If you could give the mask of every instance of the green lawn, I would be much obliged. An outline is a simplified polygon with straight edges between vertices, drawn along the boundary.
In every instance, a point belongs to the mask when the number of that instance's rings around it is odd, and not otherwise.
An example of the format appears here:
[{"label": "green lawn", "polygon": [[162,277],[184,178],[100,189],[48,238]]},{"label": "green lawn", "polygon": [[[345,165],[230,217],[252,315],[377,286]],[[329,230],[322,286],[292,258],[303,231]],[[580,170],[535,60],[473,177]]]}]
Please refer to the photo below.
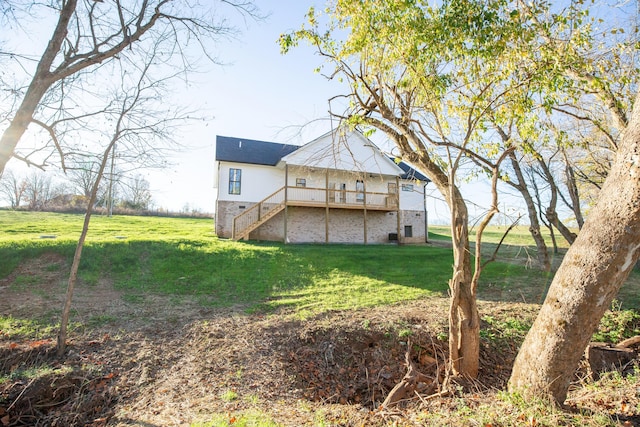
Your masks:
[{"label": "green lawn", "polygon": [[[239,242],[217,239],[211,219],[197,219],[119,216],[111,217],[93,216],[80,270],[81,285],[90,286],[100,279],[108,279],[130,299],[143,298],[146,293],[195,297],[202,305],[215,307],[240,306],[248,310],[272,310],[279,307],[289,308],[304,315],[328,310],[360,308],[393,303],[436,295],[446,295],[452,260],[450,249],[445,245],[419,246],[371,245],[284,245],[279,243]],[[49,252],[61,253],[70,261],[82,226],[83,216],[45,213],[0,211],[0,277],[7,277],[21,261]],[[488,300],[540,302],[552,277],[526,265],[522,253],[531,242],[523,226],[511,233],[504,247],[505,256],[488,266],[482,277],[478,298]],[[634,273],[631,283],[620,295],[626,307],[638,307],[638,274]],[[497,228],[486,235],[486,242],[495,244],[502,235]],[[446,228],[433,229],[432,238],[446,241]],[[38,286],[27,281],[22,286]]]}]

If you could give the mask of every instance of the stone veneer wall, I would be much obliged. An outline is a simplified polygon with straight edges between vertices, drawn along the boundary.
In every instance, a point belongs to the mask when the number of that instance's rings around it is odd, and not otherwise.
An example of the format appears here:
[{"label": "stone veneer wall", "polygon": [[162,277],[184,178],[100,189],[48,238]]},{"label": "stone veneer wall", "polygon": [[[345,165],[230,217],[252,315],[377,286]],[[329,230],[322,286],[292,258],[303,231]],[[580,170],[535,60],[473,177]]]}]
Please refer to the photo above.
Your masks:
[{"label": "stone veneer wall", "polygon": [[[287,225],[288,243],[325,243],[325,208],[289,207],[287,211],[289,216]],[[364,243],[364,211],[347,209],[329,209],[329,242],[334,243]],[[397,226],[396,212],[367,211],[367,243],[374,244],[389,243],[389,233],[398,233]],[[400,232],[400,243],[425,243],[424,228],[424,211],[401,211]],[[217,206],[216,221],[216,232],[219,237],[226,238],[231,238],[233,217],[251,207],[254,203],[219,201]],[[284,210],[250,234],[250,239],[272,241],[284,241]],[[409,238],[404,237],[404,225],[411,225],[413,230],[413,237]],[[242,205],[246,209],[239,209]]]},{"label": "stone veneer wall", "polygon": [[284,242],[284,219],[285,215],[284,211],[281,211],[268,221],[250,233],[249,238],[253,240],[277,241]]},{"label": "stone veneer wall", "polygon": [[[290,207],[288,211],[289,217],[287,225],[288,238],[290,243],[325,243],[325,209],[298,207]],[[347,209],[329,209],[329,243],[364,243],[364,211]],[[374,244],[389,243],[389,233],[397,233],[396,212],[367,211],[367,243]]]},{"label": "stone veneer wall", "polygon": [[[407,244],[416,243],[425,243],[425,215],[424,211],[410,211],[406,210],[401,212],[401,216],[400,227],[403,238],[402,242]],[[404,234],[405,230],[404,229],[405,226],[412,226],[413,237],[405,237]]]},{"label": "stone veneer wall", "polygon": [[[218,201],[217,204],[215,223],[216,231],[217,236],[223,238],[232,238],[232,232],[233,218],[255,205],[257,203],[248,202]],[[261,226],[257,229],[250,233],[249,238],[256,240],[279,241],[283,241],[284,229],[284,212],[280,212],[266,223]]]},{"label": "stone veneer wall", "polygon": [[232,220],[234,215],[239,211],[238,204],[234,202],[222,201],[217,201],[216,206],[215,222],[216,236],[223,238],[231,238],[232,230]]}]

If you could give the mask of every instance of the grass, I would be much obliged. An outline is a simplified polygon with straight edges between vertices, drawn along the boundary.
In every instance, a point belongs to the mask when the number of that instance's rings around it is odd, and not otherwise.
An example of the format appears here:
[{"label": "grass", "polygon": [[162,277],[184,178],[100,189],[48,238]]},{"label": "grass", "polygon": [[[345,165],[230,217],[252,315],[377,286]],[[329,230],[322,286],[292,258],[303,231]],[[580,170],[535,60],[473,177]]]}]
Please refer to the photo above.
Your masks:
[{"label": "grass", "polygon": [[[506,262],[497,262],[489,264],[482,274],[479,292],[479,298],[494,300],[513,301],[517,300],[535,303],[542,303],[553,277],[553,272],[545,273],[535,268],[535,244],[526,226],[519,226],[512,229],[499,249],[498,259]],[[640,268],[635,268],[619,292],[617,299],[620,308],[635,310],[640,309]],[[488,227],[483,234],[483,254],[491,255],[506,230],[504,226]],[[450,242],[450,229],[446,226],[430,226],[429,236],[430,240],[439,243]],[[569,245],[561,236],[557,235],[559,254],[549,253],[555,268],[559,265]],[[543,235],[550,251],[552,249],[550,235],[543,229]],[[471,229],[471,238],[473,243],[475,230]]]},{"label": "grass", "polygon": [[[249,310],[271,310],[281,307],[290,308],[302,316],[322,311],[377,306],[446,293],[451,272],[451,256],[448,248],[422,246],[303,245],[285,245],[277,243],[243,243],[219,240],[213,234],[212,220],[138,217],[98,217],[93,218],[79,273],[84,283],[90,286],[107,276],[129,301],[134,301],[147,293],[196,297],[204,306],[219,307],[235,305],[245,306]],[[57,252],[71,260],[83,216],[20,212],[0,212],[0,221],[10,232],[0,240],[0,258],[11,260],[0,273],[6,275],[23,259],[32,258],[47,252]],[[495,299],[509,296],[505,289],[513,290],[512,276],[517,275],[526,280],[528,293],[532,282],[539,281],[537,274],[517,265],[502,263],[491,265],[486,274],[488,287],[487,298]],[[19,281],[22,287],[37,287],[37,278],[32,277]],[[55,239],[39,239],[42,232],[59,237]],[[544,283],[539,283],[536,289],[544,288]]]},{"label": "grass", "polygon": [[[215,307],[240,306],[249,311],[269,311],[279,308],[288,308],[302,316],[330,310],[354,309],[390,304],[437,295],[446,295],[451,271],[451,252],[445,245],[424,246],[300,245],[219,240],[214,233],[211,219],[196,219],[117,216],[113,217],[95,216],[92,221],[79,273],[82,285],[93,286],[101,279],[110,280],[128,302],[144,301],[144,295],[154,294],[194,298],[204,306]],[[62,255],[70,262],[83,221],[83,215],[0,211],[0,260],[0,278],[9,275],[21,261],[52,252]],[[541,273],[515,257],[532,242],[525,227],[520,227],[509,233],[500,262],[488,264],[481,279],[479,298],[492,301],[521,301],[538,303],[542,301],[552,277]],[[634,273],[634,278],[620,299],[625,307],[638,307],[640,300],[638,273]],[[38,293],[38,276],[15,277],[14,286]],[[503,232],[497,228],[484,235],[488,245],[497,243]],[[433,240],[446,241],[447,227],[431,228]],[[56,235],[55,239],[40,239],[42,235]],[[97,325],[107,320],[95,319]]]},{"label": "grass", "polygon": [[7,316],[0,316],[0,333],[12,338],[23,337],[37,339],[54,336],[58,325],[52,323],[49,319],[17,319],[10,315]]},{"label": "grass", "polygon": [[18,369],[5,376],[0,376],[0,385],[8,381],[25,380],[30,380],[40,378],[49,375],[63,375],[71,371],[72,368],[65,366],[58,368],[51,367],[50,365],[44,364],[42,365],[34,366],[24,370]]}]

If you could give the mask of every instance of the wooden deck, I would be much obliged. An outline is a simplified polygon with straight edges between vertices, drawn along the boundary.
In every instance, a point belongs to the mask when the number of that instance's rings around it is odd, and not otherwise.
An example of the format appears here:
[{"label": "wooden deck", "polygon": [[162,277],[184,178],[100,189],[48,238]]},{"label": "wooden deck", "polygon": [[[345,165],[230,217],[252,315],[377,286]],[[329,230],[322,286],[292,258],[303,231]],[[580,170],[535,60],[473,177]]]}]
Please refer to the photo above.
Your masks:
[{"label": "wooden deck", "polygon": [[309,207],[331,209],[343,209],[381,211],[397,211],[399,198],[398,193],[387,193],[320,188],[298,187],[283,187],[234,218],[232,228],[232,236],[234,240],[246,239],[252,231],[270,219],[288,206]]},{"label": "wooden deck", "polygon": [[286,206],[315,207],[327,207],[333,209],[350,209],[388,211],[396,211],[398,207],[398,195],[393,193],[386,193],[329,189],[321,188],[295,187],[287,187],[286,192]]}]

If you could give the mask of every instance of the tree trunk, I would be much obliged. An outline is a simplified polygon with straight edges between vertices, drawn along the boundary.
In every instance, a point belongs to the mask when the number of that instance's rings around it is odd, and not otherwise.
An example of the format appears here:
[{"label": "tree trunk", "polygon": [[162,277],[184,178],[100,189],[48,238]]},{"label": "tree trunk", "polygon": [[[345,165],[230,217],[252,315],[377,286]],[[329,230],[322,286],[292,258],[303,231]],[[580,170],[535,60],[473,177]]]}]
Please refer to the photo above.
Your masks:
[{"label": "tree trunk", "polygon": [[545,271],[550,271],[551,265],[547,246],[543,236],[542,236],[540,224],[538,220],[538,214],[535,203],[527,187],[523,172],[517,159],[515,153],[511,153],[509,156],[518,181],[518,185],[513,185],[520,193],[525,201],[526,205],[530,224],[529,231],[536,244],[539,266]]},{"label": "tree trunk", "polygon": [[77,0],[68,0],[60,12],[59,19],[53,34],[39,62],[32,80],[22,101],[14,117],[0,139],[0,177],[3,172],[7,163],[11,158],[19,141],[32,121],[33,115],[41,100],[53,82],[57,80],[50,71],[54,60],[60,51],[63,42],[67,34],[67,27],[76,8]]},{"label": "tree trunk", "polygon": [[473,378],[477,377],[479,366],[479,342],[480,321],[475,292],[472,287],[472,280],[467,207],[457,187],[451,185],[450,190],[451,226],[454,262],[453,267],[453,275],[449,282],[451,297],[449,315],[449,355],[454,375],[461,375]]},{"label": "tree trunk", "polygon": [[411,121],[398,120],[378,95],[376,90],[370,94],[376,99],[376,108],[380,109],[380,114],[390,122],[399,126],[399,132],[392,127],[376,119],[366,116],[368,124],[385,132],[396,144],[400,151],[401,157],[418,166],[420,170],[426,173],[443,196],[450,210],[453,252],[453,273],[449,285],[451,300],[449,314],[449,360],[453,374],[475,378],[479,369],[479,339],[480,323],[472,274],[468,224],[468,212],[464,198],[455,184],[455,173],[457,166],[450,164],[449,174],[445,173],[441,164],[430,157],[429,150],[416,150],[415,147],[425,147],[424,143],[416,133],[406,125]]},{"label": "tree trunk", "polygon": [[584,219],[582,213],[580,200],[578,188],[576,182],[574,171],[567,158],[565,152],[565,171],[566,183],[571,200],[572,204],[572,209],[574,213],[579,230],[583,227],[584,223]]},{"label": "tree trunk", "polygon": [[604,184],[598,201],[585,222],[579,235],[567,253],[553,280],[545,301],[517,356],[509,384],[510,391],[519,391],[528,396],[549,397],[561,404],[566,398],[568,387],[578,363],[600,320],[640,256],[640,97],[636,97],[631,123],[623,133],[614,164]]},{"label": "tree trunk", "polygon": [[87,204],[83,227],[75,252],[68,281],[68,285],[66,293],[64,306],[62,311],[60,328],[57,340],[57,354],[59,358],[64,354],[66,349],[67,331],[74,290],[75,286],[85,240],[89,229],[90,220],[100,184],[109,155],[113,148],[117,139],[117,132],[105,151],[93,186],[90,198]]},{"label": "tree trunk", "polygon": [[570,245],[574,243],[576,237],[575,233],[571,232],[558,217],[556,209],[557,208],[558,190],[554,177],[544,159],[538,158],[538,162],[546,178],[551,194],[551,196],[548,207],[544,213],[547,219],[562,235]]}]

